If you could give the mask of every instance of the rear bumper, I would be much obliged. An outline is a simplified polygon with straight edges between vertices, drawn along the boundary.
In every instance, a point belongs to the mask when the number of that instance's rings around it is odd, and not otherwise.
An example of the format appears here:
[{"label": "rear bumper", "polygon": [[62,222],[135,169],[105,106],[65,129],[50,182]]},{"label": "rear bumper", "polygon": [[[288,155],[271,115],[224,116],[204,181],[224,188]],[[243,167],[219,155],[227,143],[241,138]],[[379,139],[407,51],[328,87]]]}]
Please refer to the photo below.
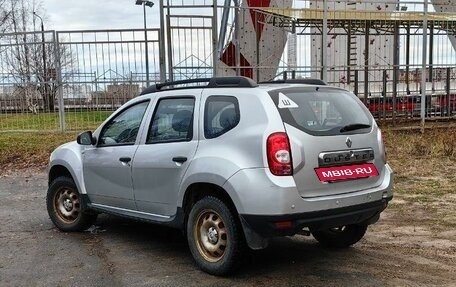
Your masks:
[{"label": "rear bumper", "polygon": [[380,184],[377,186],[365,189],[357,190],[355,183],[353,186],[353,191],[345,193],[311,197],[301,197],[294,180],[292,176],[285,176],[281,177],[271,175],[268,169],[264,168],[250,169],[245,169],[240,171],[228,180],[223,187],[231,197],[239,214],[245,214],[263,216],[278,216],[296,214],[309,214],[327,210],[336,210],[356,206],[360,206],[369,203],[378,202],[393,196],[393,181],[394,175],[389,165],[386,165]]},{"label": "rear bumper", "polygon": [[[388,203],[393,198],[393,182],[394,174],[390,167],[386,164],[381,184],[375,187],[362,190],[356,190],[348,193],[306,198],[301,197],[297,189],[293,177],[289,176],[280,177],[271,175],[268,169],[259,168],[242,170],[230,178],[223,186],[232,198],[240,217],[248,245],[253,249],[265,248],[269,237],[293,235],[301,231],[304,227],[308,227],[311,231],[352,224],[371,224],[377,221],[381,212],[385,209]],[[287,222],[284,228],[278,228],[276,222]]]},{"label": "rear bumper", "polygon": [[374,224],[378,219],[380,214],[387,206],[392,197],[388,197],[378,201],[334,209],[293,214],[269,216],[267,215],[258,215],[240,214],[242,222],[243,220],[244,227],[249,229],[264,238],[268,238],[276,236],[290,236],[299,233],[302,229],[307,227],[312,231],[354,224]]}]

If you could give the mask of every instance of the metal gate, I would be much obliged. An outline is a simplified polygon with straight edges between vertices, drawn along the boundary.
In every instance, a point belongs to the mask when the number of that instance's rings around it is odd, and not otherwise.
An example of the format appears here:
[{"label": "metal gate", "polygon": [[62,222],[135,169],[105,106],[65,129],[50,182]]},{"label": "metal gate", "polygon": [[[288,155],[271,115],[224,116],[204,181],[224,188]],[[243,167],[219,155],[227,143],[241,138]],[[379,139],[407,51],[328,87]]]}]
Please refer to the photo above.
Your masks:
[{"label": "metal gate", "polygon": [[168,79],[169,81],[197,78],[205,78],[214,76],[214,63],[216,63],[216,54],[214,51],[217,44],[217,35],[214,31],[213,27],[217,27],[216,17],[209,16],[187,15],[167,15],[167,27],[168,65],[170,73]]}]

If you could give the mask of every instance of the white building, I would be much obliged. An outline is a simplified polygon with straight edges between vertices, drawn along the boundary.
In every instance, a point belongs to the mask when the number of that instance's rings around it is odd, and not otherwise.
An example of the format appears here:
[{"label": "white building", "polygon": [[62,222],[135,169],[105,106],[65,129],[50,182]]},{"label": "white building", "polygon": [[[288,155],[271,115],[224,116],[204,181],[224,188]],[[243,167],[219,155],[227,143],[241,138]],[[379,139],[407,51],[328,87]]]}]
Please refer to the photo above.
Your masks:
[{"label": "white building", "polygon": [[[456,12],[456,1],[454,0],[432,0],[433,6],[436,12],[451,13],[452,13]],[[456,37],[454,36],[449,36],[449,39],[452,44],[454,49],[456,49]]]}]

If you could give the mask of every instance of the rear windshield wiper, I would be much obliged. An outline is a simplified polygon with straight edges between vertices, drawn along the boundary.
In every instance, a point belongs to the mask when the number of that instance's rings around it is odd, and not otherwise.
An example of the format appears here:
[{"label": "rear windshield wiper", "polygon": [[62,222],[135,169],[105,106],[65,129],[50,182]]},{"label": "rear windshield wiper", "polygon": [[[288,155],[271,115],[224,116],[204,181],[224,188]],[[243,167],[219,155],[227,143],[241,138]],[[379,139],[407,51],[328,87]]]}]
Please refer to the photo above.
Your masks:
[{"label": "rear windshield wiper", "polygon": [[371,125],[359,123],[354,123],[356,124],[351,124],[347,125],[340,129],[341,134],[342,133],[350,131],[352,131],[360,129],[370,128],[371,126]]}]

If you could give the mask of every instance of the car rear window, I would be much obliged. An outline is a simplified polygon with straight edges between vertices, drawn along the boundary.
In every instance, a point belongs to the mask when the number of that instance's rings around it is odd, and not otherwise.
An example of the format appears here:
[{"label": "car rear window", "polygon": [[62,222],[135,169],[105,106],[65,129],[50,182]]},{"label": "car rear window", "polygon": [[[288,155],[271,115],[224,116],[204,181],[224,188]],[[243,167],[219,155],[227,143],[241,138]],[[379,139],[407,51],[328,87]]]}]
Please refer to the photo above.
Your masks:
[{"label": "car rear window", "polygon": [[324,136],[346,134],[368,133],[371,129],[372,123],[372,117],[361,101],[352,94],[342,90],[320,87],[307,87],[305,88],[294,88],[274,90],[269,93],[277,108],[284,122],[311,135]]}]

